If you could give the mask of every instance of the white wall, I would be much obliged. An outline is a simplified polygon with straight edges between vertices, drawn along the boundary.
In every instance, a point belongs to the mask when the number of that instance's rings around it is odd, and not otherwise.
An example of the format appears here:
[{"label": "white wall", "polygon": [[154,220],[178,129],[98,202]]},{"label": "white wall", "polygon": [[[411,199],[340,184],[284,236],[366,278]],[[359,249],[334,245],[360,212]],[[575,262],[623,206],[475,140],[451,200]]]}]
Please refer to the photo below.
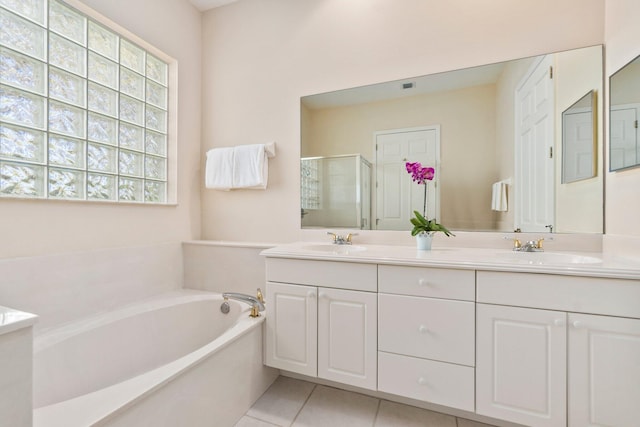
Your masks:
[{"label": "white wall", "polygon": [[594,108],[596,108],[598,121],[594,125],[598,141],[595,153],[596,175],[591,178],[565,184],[561,183],[561,179],[556,179],[555,195],[556,199],[556,214],[555,229],[561,232],[582,233],[603,233],[603,192],[604,186],[603,171],[603,118],[604,114],[603,103],[603,91],[602,52],[598,47],[578,50],[555,56],[555,149],[555,177],[562,177],[563,151],[562,147],[563,133],[562,115],[564,111],[593,89],[596,95]]},{"label": "white wall", "polygon": [[60,254],[19,258],[0,259],[0,305],[36,314],[40,317],[34,328],[36,335],[41,331],[88,316],[112,310],[120,306],[180,288],[183,280],[182,253],[181,243],[178,242],[122,248],[114,248],[84,251],[80,253]]},{"label": "white wall", "polygon": [[203,17],[203,155],[209,148],[276,140],[279,155],[270,162],[269,188],[265,191],[220,192],[202,189],[202,238],[210,239],[281,242],[300,239],[299,184],[300,97],[306,95],[538,54],[604,43],[603,13],[605,0],[537,0],[477,2],[462,1],[386,0],[349,1],[335,0],[243,0],[205,13]]},{"label": "white wall", "polygon": [[[606,94],[608,90],[609,77],[619,69],[640,54],[640,26],[637,18],[640,14],[640,3],[636,0],[607,0],[605,12],[606,71]],[[613,235],[640,237],[640,222],[637,217],[640,210],[640,168],[607,173],[605,179],[606,186],[605,191],[606,202],[605,209],[605,233]],[[605,138],[607,154],[609,147],[608,127]],[[638,239],[636,239],[635,250],[640,255]],[[607,156],[605,169],[609,170]],[[608,94],[605,104],[608,108]]]},{"label": "white wall", "polygon": [[0,199],[0,258],[82,251],[103,248],[179,241],[200,237],[199,163],[200,157],[201,15],[187,0],[82,0],[85,4],[172,57],[178,60],[179,75],[178,114],[178,177],[177,206],[158,206],[122,205],[102,203]]}]

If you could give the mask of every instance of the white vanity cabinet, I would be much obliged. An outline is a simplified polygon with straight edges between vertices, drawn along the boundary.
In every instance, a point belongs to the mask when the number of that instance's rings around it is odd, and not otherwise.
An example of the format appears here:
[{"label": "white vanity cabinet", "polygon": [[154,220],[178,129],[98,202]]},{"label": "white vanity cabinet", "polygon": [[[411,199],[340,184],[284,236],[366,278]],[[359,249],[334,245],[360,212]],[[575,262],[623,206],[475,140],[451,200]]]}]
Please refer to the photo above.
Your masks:
[{"label": "white vanity cabinet", "polygon": [[477,276],[477,316],[476,413],[532,426],[636,426],[640,417],[640,286],[640,281],[541,274],[478,271]]},{"label": "white vanity cabinet", "polygon": [[[505,421],[534,427],[637,426],[640,417],[640,280],[634,279],[579,276],[588,272],[569,268],[539,270],[528,266],[519,267],[497,265],[474,270],[468,262],[459,268],[449,261],[444,265],[421,265],[409,255],[393,265],[387,257],[358,258],[342,261],[295,258],[295,254],[275,252],[276,256],[266,258],[267,282],[266,288],[265,363],[272,367],[393,395],[457,409]],[[609,274],[606,268],[593,270],[598,274]]]},{"label": "white vanity cabinet", "polygon": [[492,305],[477,304],[477,332],[476,413],[532,426],[566,426],[566,313],[554,311]]},{"label": "white vanity cabinet", "polygon": [[320,288],[318,292],[318,377],[368,389],[375,390],[377,385],[377,343],[376,339],[377,317],[376,304],[377,300],[376,293],[326,288]]},{"label": "white vanity cabinet", "polygon": [[[607,316],[588,315],[571,313],[568,321],[569,337],[569,352],[568,357],[569,371],[568,382],[569,392],[568,413],[569,426],[637,426],[640,422],[640,320]],[[640,306],[640,299],[635,302]]]},{"label": "white vanity cabinet", "polygon": [[267,260],[267,283],[266,288],[267,310],[265,353],[265,364],[285,370],[374,390],[377,384],[377,274],[375,265],[273,258]]},{"label": "white vanity cabinet", "polygon": [[266,306],[266,313],[267,319],[265,331],[266,335],[265,344],[265,365],[311,376],[317,376],[317,288],[312,286],[305,286],[267,282],[265,297],[268,302]]},{"label": "white vanity cabinet", "polygon": [[458,270],[431,268],[381,265],[378,271],[379,290],[378,299],[378,390],[389,393],[470,411],[474,410],[475,321],[475,273],[471,270]]}]

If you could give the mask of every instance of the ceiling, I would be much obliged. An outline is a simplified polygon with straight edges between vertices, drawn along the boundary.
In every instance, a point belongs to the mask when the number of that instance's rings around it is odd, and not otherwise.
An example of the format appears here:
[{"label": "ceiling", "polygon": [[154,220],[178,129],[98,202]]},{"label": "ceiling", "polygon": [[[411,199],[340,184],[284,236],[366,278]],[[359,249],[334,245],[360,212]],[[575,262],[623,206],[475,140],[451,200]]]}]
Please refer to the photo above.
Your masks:
[{"label": "ceiling", "polygon": [[[503,69],[505,62],[487,65],[411,78],[372,85],[364,87],[360,87],[304,97],[302,101],[305,106],[312,109],[328,108],[366,103],[398,98],[459,89],[485,84],[495,83]],[[403,89],[404,83],[414,83],[410,89]]]},{"label": "ceiling", "polygon": [[189,0],[197,9],[201,11],[205,11],[211,9],[231,3],[235,2],[237,0]]}]

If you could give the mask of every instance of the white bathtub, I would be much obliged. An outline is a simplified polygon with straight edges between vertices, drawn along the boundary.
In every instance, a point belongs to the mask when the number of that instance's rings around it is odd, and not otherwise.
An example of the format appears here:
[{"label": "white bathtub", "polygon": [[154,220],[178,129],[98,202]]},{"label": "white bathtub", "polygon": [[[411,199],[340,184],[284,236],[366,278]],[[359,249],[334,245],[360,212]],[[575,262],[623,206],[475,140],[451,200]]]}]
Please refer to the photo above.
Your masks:
[{"label": "white bathtub", "polygon": [[220,313],[221,295],[186,290],[166,294],[138,304],[39,334],[34,343],[34,427],[57,426],[65,427],[98,425],[129,426],[232,426],[270,384],[277,374],[262,365],[262,318],[250,319],[248,305],[231,301],[231,311],[227,315]]}]

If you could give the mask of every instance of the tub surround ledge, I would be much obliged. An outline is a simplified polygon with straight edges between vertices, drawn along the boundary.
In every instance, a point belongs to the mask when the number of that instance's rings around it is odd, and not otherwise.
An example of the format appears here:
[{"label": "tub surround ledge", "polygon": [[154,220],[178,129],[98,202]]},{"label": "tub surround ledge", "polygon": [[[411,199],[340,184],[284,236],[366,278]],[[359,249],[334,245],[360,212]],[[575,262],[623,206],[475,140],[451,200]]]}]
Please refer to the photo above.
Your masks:
[{"label": "tub surround ledge", "polygon": [[37,322],[38,316],[34,314],[25,312],[2,306],[0,306],[0,336],[23,328],[31,327]]},{"label": "tub surround ledge", "polygon": [[0,306],[0,358],[1,362],[0,367],[0,424],[10,426],[23,427],[32,426],[32,380],[33,326],[38,319],[36,315],[6,307]]}]

